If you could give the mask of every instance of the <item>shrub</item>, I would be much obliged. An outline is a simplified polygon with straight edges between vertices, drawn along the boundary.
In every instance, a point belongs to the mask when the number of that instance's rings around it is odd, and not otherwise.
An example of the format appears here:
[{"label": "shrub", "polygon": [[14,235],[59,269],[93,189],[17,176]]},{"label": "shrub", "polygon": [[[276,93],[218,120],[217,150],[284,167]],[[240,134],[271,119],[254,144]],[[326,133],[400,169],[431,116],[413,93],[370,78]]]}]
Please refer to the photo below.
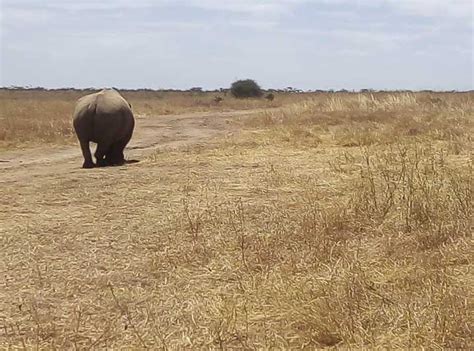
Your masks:
[{"label": "shrub", "polygon": [[272,93],[270,93],[266,95],[265,98],[266,99],[270,101],[273,101],[274,99],[274,94]]},{"label": "shrub", "polygon": [[237,98],[261,97],[263,93],[259,85],[253,80],[249,79],[245,80],[239,80],[233,83],[230,90],[232,95]]}]

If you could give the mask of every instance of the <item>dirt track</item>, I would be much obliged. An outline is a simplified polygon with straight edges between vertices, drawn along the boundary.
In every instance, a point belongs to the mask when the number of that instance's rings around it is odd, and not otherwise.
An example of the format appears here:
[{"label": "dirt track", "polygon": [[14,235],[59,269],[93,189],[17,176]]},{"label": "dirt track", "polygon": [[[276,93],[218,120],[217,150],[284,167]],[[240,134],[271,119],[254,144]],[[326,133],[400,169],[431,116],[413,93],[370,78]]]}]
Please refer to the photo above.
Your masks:
[{"label": "dirt track", "polygon": [[[236,131],[236,125],[230,122],[234,119],[248,116],[264,110],[256,110],[244,110],[225,112],[206,112],[156,116],[150,117],[136,116],[136,125],[133,137],[125,151],[126,158],[141,160],[153,151],[162,148],[176,148],[182,146],[196,144],[217,136]],[[82,155],[79,146],[53,146],[22,150],[0,152],[0,184],[5,183],[23,182],[35,178],[47,177],[54,175],[81,171]],[[91,143],[91,152],[95,145]]]}]

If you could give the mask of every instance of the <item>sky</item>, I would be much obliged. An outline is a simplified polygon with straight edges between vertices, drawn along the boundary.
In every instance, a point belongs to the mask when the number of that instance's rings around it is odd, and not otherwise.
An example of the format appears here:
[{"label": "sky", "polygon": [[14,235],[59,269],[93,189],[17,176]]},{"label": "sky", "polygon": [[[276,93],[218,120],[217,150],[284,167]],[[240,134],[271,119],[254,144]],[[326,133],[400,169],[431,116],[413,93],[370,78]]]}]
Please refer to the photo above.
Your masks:
[{"label": "sky", "polygon": [[324,89],[397,89],[474,90],[473,61],[473,0],[99,0],[0,0],[0,86],[40,86],[48,88],[77,87],[153,88],[187,89],[193,87],[208,89],[225,88],[238,79],[254,79],[264,88],[284,88],[289,86],[305,90]]}]

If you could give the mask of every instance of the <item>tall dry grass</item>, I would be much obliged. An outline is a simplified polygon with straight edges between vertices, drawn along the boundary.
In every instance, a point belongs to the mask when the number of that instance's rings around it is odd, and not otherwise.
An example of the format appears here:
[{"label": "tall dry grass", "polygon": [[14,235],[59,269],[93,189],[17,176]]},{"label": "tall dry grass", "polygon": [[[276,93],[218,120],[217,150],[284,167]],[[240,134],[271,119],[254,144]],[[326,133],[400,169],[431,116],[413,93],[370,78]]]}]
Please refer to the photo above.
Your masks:
[{"label": "tall dry grass", "polygon": [[[28,145],[40,145],[50,143],[69,143],[74,141],[74,132],[72,128],[71,118],[75,103],[78,98],[95,91],[45,91],[23,90],[11,90],[1,89],[0,94],[0,148],[12,148]],[[135,114],[145,117],[151,117],[159,115],[184,113],[188,112],[221,111],[275,107],[303,99],[303,95],[287,94],[279,94],[273,103],[263,99],[236,99],[222,93],[138,91],[123,91],[123,95],[132,105]],[[216,103],[216,96],[223,97],[222,101]]]},{"label": "tall dry grass", "polygon": [[317,144],[322,135],[335,144],[348,147],[355,146],[386,145],[402,140],[408,142],[447,141],[450,147],[460,152],[459,148],[472,146],[474,126],[474,93],[441,93],[437,94],[419,93],[378,93],[376,94],[349,94],[327,95],[287,106],[277,111],[264,112],[257,118],[246,123],[249,128],[271,129],[273,134],[277,131],[281,138],[301,143],[309,141]]},{"label": "tall dry grass", "polygon": [[74,135],[71,120],[71,116],[74,102],[60,98],[52,99],[44,99],[16,97],[0,99],[1,106],[0,113],[0,148],[12,148],[24,145],[32,144],[37,145],[52,143],[63,143],[72,142]]}]

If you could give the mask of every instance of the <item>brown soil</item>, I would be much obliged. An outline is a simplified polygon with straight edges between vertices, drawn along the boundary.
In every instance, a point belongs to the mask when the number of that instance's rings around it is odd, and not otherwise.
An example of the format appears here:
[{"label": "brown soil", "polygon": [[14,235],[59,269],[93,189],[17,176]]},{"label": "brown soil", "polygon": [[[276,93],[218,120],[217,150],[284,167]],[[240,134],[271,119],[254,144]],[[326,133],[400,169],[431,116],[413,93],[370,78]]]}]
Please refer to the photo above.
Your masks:
[{"label": "brown soil", "polygon": [[[245,110],[225,112],[207,112],[157,116],[153,117],[136,116],[136,127],[131,141],[125,150],[126,158],[132,160],[141,160],[156,149],[172,149],[207,142],[214,137],[220,136],[237,131],[235,120],[263,111],[259,109],[253,110]],[[11,151],[0,152],[0,184],[5,182],[10,183],[40,177],[46,177],[70,172],[71,174],[81,170],[82,156],[79,146],[67,146],[61,145],[23,149]],[[95,145],[91,143],[91,152]]]}]

